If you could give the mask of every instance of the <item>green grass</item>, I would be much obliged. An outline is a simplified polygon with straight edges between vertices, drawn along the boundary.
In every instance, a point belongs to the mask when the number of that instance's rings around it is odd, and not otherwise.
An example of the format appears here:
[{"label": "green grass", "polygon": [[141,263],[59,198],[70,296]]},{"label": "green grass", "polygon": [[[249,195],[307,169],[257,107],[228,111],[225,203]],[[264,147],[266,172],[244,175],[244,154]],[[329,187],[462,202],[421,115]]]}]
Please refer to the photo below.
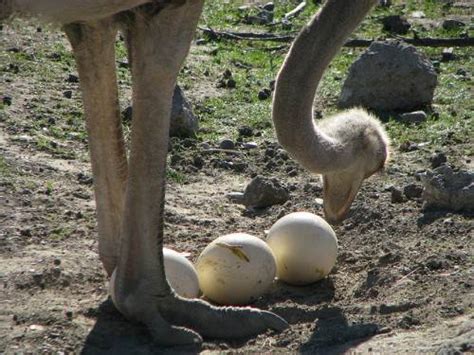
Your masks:
[{"label": "green grass", "polygon": [[[262,133],[262,139],[275,140],[271,122],[271,100],[258,100],[258,91],[270,87],[270,82],[274,80],[288,48],[285,43],[240,41],[221,39],[193,47],[192,53],[180,75],[179,82],[186,91],[191,92],[203,87],[212,89],[209,94],[190,98],[200,119],[201,130],[197,139],[204,141],[217,141],[225,137],[236,138],[238,126],[248,125]],[[18,82],[31,82],[30,87],[22,89],[29,101],[22,105],[26,109],[20,113],[21,120],[16,119],[18,113],[10,113],[10,105],[2,108],[7,126],[21,134],[26,133],[32,136],[37,147],[52,154],[67,157],[77,157],[77,146],[86,147],[86,134],[78,85],[65,82],[67,75],[75,73],[74,59],[64,38],[54,34],[55,41],[34,41],[47,33],[49,37],[58,30],[45,28],[42,33],[36,33],[36,26],[25,26],[23,22],[14,23],[15,31],[31,37],[32,46],[20,42],[18,51],[0,51],[0,57],[2,74],[6,79]],[[439,64],[439,76],[433,105],[434,113],[423,125],[409,126],[391,120],[386,125],[394,142],[409,140],[418,142],[429,141],[442,144],[448,138],[453,142],[467,142],[470,138],[468,133],[473,127],[472,119],[474,108],[472,96],[472,79],[463,78],[458,72],[461,68],[471,72],[474,65],[474,53],[472,48],[455,48],[456,60]],[[243,23],[245,13],[238,9],[241,3],[221,0],[206,2],[200,25],[220,30],[267,32],[294,34],[306,23],[319,6],[310,1],[304,11],[288,27],[281,25],[251,25]],[[423,11],[427,20],[437,20],[455,15],[469,15],[468,10],[444,6],[442,2],[434,0],[395,0],[390,8],[377,7],[351,37],[356,38],[368,38],[389,37],[383,32],[380,20],[383,16],[400,14],[408,17],[413,11]],[[336,103],[348,69],[364,49],[344,48],[331,64],[324,76],[318,90],[317,108],[326,115],[337,111]],[[456,37],[466,34],[474,34],[467,27],[448,31],[439,26],[423,28],[423,24],[418,22],[412,27],[421,37]],[[275,21],[279,21],[284,14],[295,7],[299,1],[275,1]],[[216,88],[223,73],[227,69],[231,71],[237,88]],[[118,77],[120,87],[129,89],[131,84],[130,71],[123,66],[119,66]],[[442,48],[417,48],[433,61],[440,61]],[[117,40],[117,62],[127,62],[127,55],[123,40]],[[172,171],[167,174],[173,181],[182,182],[184,177]],[[63,90],[73,90],[73,99],[68,99],[62,96]],[[130,102],[130,97],[122,96],[122,103]],[[195,38],[206,38],[199,30]],[[259,10],[253,9],[249,14],[255,14]],[[412,31],[406,37],[414,36]]]}]

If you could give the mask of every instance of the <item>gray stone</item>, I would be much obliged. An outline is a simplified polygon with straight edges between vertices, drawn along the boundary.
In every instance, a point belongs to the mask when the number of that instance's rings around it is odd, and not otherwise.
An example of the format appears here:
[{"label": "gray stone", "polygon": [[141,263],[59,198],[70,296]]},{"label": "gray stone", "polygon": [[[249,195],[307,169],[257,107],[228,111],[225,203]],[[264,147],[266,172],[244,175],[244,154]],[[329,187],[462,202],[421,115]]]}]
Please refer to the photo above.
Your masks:
[{"label": "gray stone", "polygon": [[258,148],[258,144],[255,142],[246,142],[248,143],[243,143],[243,145],[242,145],[244,149],[246,149],[251,150],[249,149],[254,149]]},{"label": "gray stone", "polygon": [[405,186],[403,191],[405,196],[409,199],[420,198],[422,195],[423,191],[423,187],[419,185],[415,184],[410,184]]},{"label": "gray stone", "polygon": [[392,187],[391,192],[391,202],[394,203],[402,203],[406,201],[406,200],[401,190],[395,187]]},{"label": "gray stone", "polygon": [[426,121],[427,117],[427,115],[424,111],[420,110],[417,110],[419,111],[415,111],[406,113],[399,115],[399,121],[405,123],[413,123],[417,124]]},{"label": "gray stone", "polygon": [[244,200],[243,202],[247,208],[263,208],[278,204],[284,204],[289,198],[289,194],[286,188],[279,183],[277,179],[270,179],[259,176],[255,176],[247,186],[244,193]]},{"label": "gray stone", "polygon": [[447,162],[447,158],[445,154],[440,152],[441,153],[434,153],[430,158],[431,166],[433,169],[437,168],[443,164]]},{"label": "gray stone", "polygon": [[240,192],[231,192],[227,194],[226,195],[226,196],[231,202],[239,204],[243,204],[244,200],[244,193]]},{"label": "gray stone", "polygon": [[339,102],[340,107],[362,106],[373,109],[389,111],[396,110],[407,111],[417,109],[431,104],[437,81],[437,75],[435,69],[429,59],[417,52],[416,47],[397,41],[373,42],[368,49],[352,64],[347,78],[343,86]]},{"label": "gray stone", "polygon": [[[196,133],[198,130],[198,118],[193,114],[191,105],[185,97],[180,87],[176,85],[173,96],[170,126],[170,136],[177,137],[195,137]],[[131,122],[133,115],[133,110],[132,106],[129,106],[122,111],[122,118],[124,122]]]},{"label": "gray stone", "polygon": [[406,34],[410,28],[411,26],[405,18],[401,16],[397,15],[390,15],[392,16],[388,16],[381,19],[381,23],[383,24],[383,29],[391,33],[402,34]]},{"label": "gray stone", "polygon": [[447,30],[457,29],[465,27],[465,23],[464,23],[461,21],[453,19],[446,19],[448,20],[444,20],[442,24],[442,27]]},{"label": "gray stone", "polygon": [[422,198],[425,202],[424,208],[443,208],[458,211],[464,210],[469,211],[474,211],[474,172],[464,170],[454,171],[449,165],[442,165],[432,171],[428,171],[420,175],[421,181],[424,187]]},{"label": "gray stone", "polygon": [[441,60],[444,62],[451,61],[457,58],[454,52],[454,48],[452,47],[448,47],[450,48],[444,48],[442,52],[442,55]]},{"label": "gray stone", "polygon": [[219,147],[222,149],[230,150],[235,149],[235,144],[232,140],[228,139],[224,139],[220,142]]},{"label": "gray stone", "polygon": [[193,113],[191,105],[185,97],[183,92],[180,87],[176,85],[174,92],[172,107],[170,127],[170,136],[189,137],[194,137],[198,129],[198,119]]}]

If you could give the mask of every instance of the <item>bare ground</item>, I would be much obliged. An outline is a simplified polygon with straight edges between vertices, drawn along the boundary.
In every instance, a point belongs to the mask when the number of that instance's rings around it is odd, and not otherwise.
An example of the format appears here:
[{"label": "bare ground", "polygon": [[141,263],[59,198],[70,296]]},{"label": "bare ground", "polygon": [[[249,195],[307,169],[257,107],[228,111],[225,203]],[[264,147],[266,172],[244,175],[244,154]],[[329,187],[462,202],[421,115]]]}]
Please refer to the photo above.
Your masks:
[{"label": "bare ground", "polygon": [[[45,146],[31,128],[38,112],[58,117],[54,125],[65,125],[60,116],[68,105],[80,111],[79,95],[76,84],[65,82],[69,68],[50,78],[16,70],[2,61],[3,83],[13,99],[0,118],[0,155],[2,159],[0,184],[0,353],[77,352],[98,353],[207,352],[270,352],[341,353],[354,351],[386,353],[403,352],[453,353],[474,351],[474,321],[472,313],[473,260],[472,256],[473,214],[455,214],[448,211],[424,211],[418,197],[392,204],[389,186],[401,188],[411,183],[418,184],[415,173],[429,167],[428,157],[437,148],[429,145],[411,152],[402,152],[395,147],[391,165],[384,174],[370,178],[356,199],[350,217],[340,226],[335,227],[340,246],[337,266],[327,279],[306,287],[294,287],[277,283],[269,293],[256,302],[255,306],[271,310],[284,317],[292,326],[281,334],[269,332],[250,339],[232,342],[207,340],[201,348],[160,348],[153,343],[143,327],[129,323],[116,311],[107,296],[107,280],[98,260],[93,195],[85,141],[75,134]],[[194,261],[205,246],[216,237],[230,232],[243,231],[264,238],[266,230],[283,214],[303,210],[321,214],[321,207],[316,199],[321,197],[321,185],[318,178],[305,173],[271,142],[259,141],[259,148],[243,152],[239,158],[203,154],[199,142],[174,140],[172,154],[178,157],[170,167],[184,175],[184,181],[170,180],[167,192],[166,226],[166,246],[189,253]],[[241,191],[255,174],[276,177],[291,190],[291,198],[286,204],[258,211],[248,211],[225,198],[228,192]],[[16,47],[38,52],[37,40],[47,41],[51,33],[40,33],[18,39],[8,28],[1,34],[6,40],[5,48]],[[472,160],[464,155],[466,142],[455,142],[443,147],[450,161],[467,167]],[[73,99],[65,100],[60,93],[73,89]],[[195,156],[202,157],[203,168],[196,167]]]}]

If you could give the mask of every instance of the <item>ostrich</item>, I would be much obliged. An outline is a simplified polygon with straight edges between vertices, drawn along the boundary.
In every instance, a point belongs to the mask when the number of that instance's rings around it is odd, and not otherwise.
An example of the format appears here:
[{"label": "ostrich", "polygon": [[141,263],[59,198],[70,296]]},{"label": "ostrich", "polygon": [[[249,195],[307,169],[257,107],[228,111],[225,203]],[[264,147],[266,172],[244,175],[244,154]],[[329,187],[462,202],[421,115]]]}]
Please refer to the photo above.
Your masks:
[{"label": "ostrich", "polygon": [[[118,310],[130,320],[144,323],[158,342],[165,345],[199,343],[203,336],[215,338],[235,338],[253,335],[270,328],[279,331],[289,326],[283,319],[273,313],[252,308],[215,307],[202,300],[186,300],[176,295],[167,283],[163,266],[163,220],[165,173],[171,101],[177,75],[186,56],[203,6],[202,0],[0,0],[0,19],[13,15],[38,17],[44,21],[62,24],[73,49],[78,68],[88,133],[97,209],[99,236],[99,255],[108,276],[116,269],[114,301]],[[323,174],[326,216],[334,221],[341,220],[348,209],[363,179],[382,167],[387,157],[387,139],[380,125],[362,110],[353,110],[323,121],[318,129],[312,122],[312,103],[318,83],[325,69],[344,42],[377,0],[328,0],[325,5],[302,31],[294,43],[278,76],[273,106],[273,119],[279,140],[292,156],[313,172]],[[127,160],[121,126],[115,65],[114,42],[119,25],[126,32],[131,60],[133,99],[133,117],[130,154]]]}]

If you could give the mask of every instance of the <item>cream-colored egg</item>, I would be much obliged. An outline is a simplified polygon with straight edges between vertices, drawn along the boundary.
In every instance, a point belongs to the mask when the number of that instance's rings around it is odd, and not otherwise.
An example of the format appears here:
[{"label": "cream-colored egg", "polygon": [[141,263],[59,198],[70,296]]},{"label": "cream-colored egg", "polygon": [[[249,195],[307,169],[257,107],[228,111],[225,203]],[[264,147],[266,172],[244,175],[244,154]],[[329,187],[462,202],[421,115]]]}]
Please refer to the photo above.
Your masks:
[{"label": "cream-colored egg", "polygon": [[276,274],[276,265],[274,256],[271,250],[263,240],[245,233],[234,233],[217,238],[205,248],[197,260],[196,267],[202,292],[209,299],[219,304],[234,305],[240,305],[250,303],[264,294],[272,284]]},{"label": "cream-colored egg", "polygon": [[[178,295],[188,298],[198,298],[200,293],[198,276],[193,264],[183,255],[180,253],[171,249],[163,248],[164,262],[165,274],[170,285]],[[115,296],[114,287],[116,270],[113,271],[109,285],[109,293],[111,296],[114,303],[115,303]]]},{"label": "cream-colored egg", "polygon": [[295,212],[287,215],[278,220],[271,228],[268,233],[267,242],[275,256],[277,264],[277,274],[278,278],[290,284],[297,285],[303,285],[315,282],[325,277],[329,274],[336,262],[338,245],[335,233],[331,226],[322,218],[314,214],[306,212]]},{"label": "cream-colored egg", "polygon": [[170,285],[178,295],[188,298],[197,298],[200,292],[198,276],[193,264],[184,256],[176,251],[167,248],[163,248],[164,261],[165,273]]}]

